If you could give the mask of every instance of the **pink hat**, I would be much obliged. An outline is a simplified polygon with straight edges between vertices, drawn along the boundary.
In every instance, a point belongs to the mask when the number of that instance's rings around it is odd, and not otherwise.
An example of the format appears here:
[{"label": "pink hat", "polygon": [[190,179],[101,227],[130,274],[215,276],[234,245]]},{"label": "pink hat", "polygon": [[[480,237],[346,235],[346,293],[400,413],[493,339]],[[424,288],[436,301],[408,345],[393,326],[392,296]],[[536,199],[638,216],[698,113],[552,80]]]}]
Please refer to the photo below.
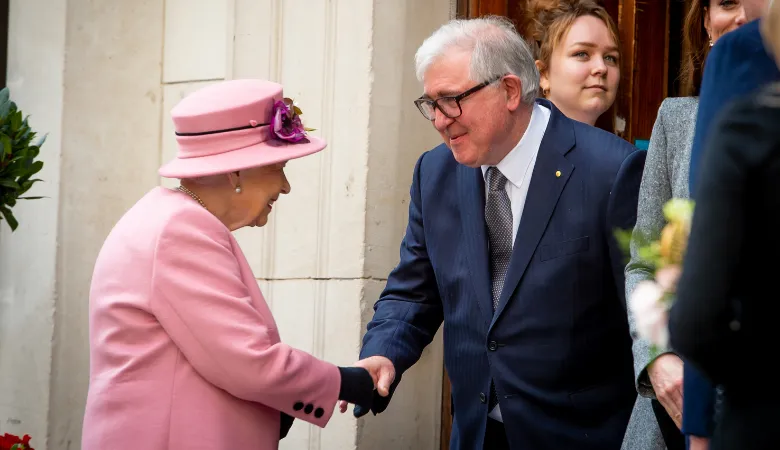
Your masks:
[{"label": "pink hat", "polygon": [[268,81],[247,79],[221,82],[196,91],[179,102],[171,111],[178,144],[178,156],[160,168],[158,173],[165,178],[190,178],[231,172],[249,168],[267,165],[302,157],[322,150],[326,145],[325,141],[307,134],[300,120],[301,111],[282,96],[282,86]]}]

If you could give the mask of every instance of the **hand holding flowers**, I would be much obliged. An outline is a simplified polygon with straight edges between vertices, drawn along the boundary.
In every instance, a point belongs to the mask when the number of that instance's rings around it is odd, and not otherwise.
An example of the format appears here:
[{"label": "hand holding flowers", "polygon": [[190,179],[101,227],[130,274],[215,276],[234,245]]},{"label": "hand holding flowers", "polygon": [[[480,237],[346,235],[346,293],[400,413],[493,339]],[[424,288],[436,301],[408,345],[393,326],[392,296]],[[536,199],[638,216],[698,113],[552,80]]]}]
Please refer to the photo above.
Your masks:
[{"label": "hand holding flowers", "polygon": [[627,250],[632,239],[637,241],[639,257],[652,272],[653,278],[639,283],[628,298],[628,305],[636,320],[637,331],[640,337],[649,341],[652,345],[651,351],[654,357],[660,353],[659,349],[668,347],[668,314],[675,297],[677,284],[682,271],[682,265],[690,231],[694,202],[684,199],[672,199],[665,204],[663,210],[667,223],[662,230],[658,240],[648,240],[646,236],[639,236],[629,231],[619,232],[617,238]]}]

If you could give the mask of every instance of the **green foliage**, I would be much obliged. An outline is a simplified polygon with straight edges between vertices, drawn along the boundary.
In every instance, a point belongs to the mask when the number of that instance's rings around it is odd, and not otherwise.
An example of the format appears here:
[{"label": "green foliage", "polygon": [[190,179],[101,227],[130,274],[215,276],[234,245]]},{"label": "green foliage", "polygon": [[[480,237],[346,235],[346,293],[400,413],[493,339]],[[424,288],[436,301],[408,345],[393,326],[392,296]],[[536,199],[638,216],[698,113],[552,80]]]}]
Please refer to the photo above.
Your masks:
[{"label": "green foliage", "polygon": [[38,199],[43,197],[30,197],[24,195],[35,183],[42,180],[32,177],[42,169],[44,163],[36,159],[45,140],[45,136],[33,143],[36,134],[28,124],[28,120],[10,99],[10,90],[6,87],[0,90],[0,220],[5,219],[13,231],[18,227],[18,223],[11,210],[19,199]]},{"label": "green foliage", "polygon": [[664,216],[667,222],[677,222],[686,224],[689,228],[691,223],[695,205],[694,201],[689,199],[673,198],[663,205],[663,210]]},{"label": "green foliage", "polygon": [[614,234],[615,238],[626,259],[627,264],[630,259],[631,252],[630,251],[632,238],[635,240],[638,247],[638,254],[639,258],[643,263],[642,265],[647,267],[648,270],[654,272],[662,263],[661,249],[660,242],[640,233],[634,233],[634,229],[615,229]]}]

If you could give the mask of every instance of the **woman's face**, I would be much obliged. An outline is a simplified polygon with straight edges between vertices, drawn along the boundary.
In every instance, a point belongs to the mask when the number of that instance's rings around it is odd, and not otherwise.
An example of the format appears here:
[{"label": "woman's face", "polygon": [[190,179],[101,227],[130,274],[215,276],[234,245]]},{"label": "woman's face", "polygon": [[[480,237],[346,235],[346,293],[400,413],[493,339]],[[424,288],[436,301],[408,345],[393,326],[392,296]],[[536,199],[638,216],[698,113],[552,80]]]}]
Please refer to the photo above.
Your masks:
[{"label": "woman's face", "polygon": [[285,161],[277,164],[243,170],[239,172],[237,180],[242,192],[233,195],[232,209],[232,215],[235,219],[236,226],[231,228],[236,229],[245,226],[256,226],[261,227],[266,224],[274,203],[281,194],[289,194],[291,187],[284,173]]},{"label": "woman's face", "polygon": [[705,9],[704,25],[713,45],[720,37],[746,23],[747,21],[745,10],[742,0],[709,0],[709,6]]},{"label": "woman's face", "polygon": [[593,16],[583,16],[576,19],[560,43],[553,51],[549,67],[542,67],[540,83],[548,99],[567,116],[573,119],[593,125],[601,114],[608,110],[615,100],[620,77],[619,58],[619,50],[606,25],[601,19]]}]

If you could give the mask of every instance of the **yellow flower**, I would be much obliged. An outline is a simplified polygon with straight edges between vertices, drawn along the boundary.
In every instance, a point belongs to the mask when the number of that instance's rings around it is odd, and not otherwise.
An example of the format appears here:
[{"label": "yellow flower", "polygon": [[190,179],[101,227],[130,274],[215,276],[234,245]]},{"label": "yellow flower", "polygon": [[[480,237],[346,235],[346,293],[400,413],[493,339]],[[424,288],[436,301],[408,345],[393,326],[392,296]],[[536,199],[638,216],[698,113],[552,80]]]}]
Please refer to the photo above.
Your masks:
[{"label": "yellow flower", "polygon": [[673,222],[666,225],[662,231],[660,242],[660,252],[664,261],[664,265],[671,264],[681,264],[683,259],[687,243],[689,233],[689,229],[684,222]]}]

